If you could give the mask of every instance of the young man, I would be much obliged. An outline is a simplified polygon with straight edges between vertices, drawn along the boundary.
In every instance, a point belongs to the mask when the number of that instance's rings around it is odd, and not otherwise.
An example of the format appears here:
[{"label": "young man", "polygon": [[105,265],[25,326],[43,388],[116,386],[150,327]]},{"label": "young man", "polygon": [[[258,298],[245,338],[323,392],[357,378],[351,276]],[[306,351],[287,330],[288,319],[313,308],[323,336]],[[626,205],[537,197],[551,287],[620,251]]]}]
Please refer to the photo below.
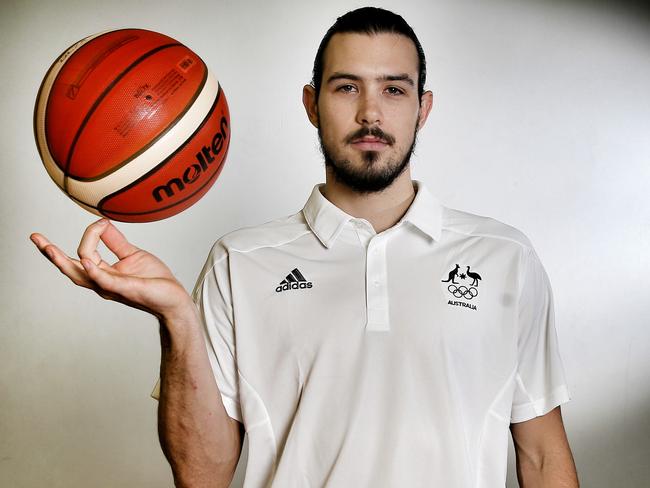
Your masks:
[{"label": "young man", "polygon": [[[100,295],[147,311],[160,318],[162,346],[159,422],[161,443],[179,486],[228,486],[239,458],[244,428],[250,437],[245,487],[496,487],[505,485],[508,428],[516,445],[518,476],[522,486],[577,487],[577,476],[558,406],[569,400],[554,328],[552,298],[547,277],[529,241],[519,231],[493,220],[445,208],[410,173],[409,162],[418,129],[423,126],[432,107],[432,93],[424,90],[425,58],[415,34],[401,17],[381,9],[363,8],[341,16],[324,37],[315,60],[313,84],[304,87],[303,100],[310,122],[317,128],[326,164],[326,184],[316,186],[301,213],[226,235],[214,245],[191,299],[161,261],[132,245],[105,219],[88,226],[79,248],[80,261],[70,259],[38,233],[31,236],[37,246],[76,284],[94,289]],[[120,260],[113,267],[102,261],[95,248],[101,238]]]}]

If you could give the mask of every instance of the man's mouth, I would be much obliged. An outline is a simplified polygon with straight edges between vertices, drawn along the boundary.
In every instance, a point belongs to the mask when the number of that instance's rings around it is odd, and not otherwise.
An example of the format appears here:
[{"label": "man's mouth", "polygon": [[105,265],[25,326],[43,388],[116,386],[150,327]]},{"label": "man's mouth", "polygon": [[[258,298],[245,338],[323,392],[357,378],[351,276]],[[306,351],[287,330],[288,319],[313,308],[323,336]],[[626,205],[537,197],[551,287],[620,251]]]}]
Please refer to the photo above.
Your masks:
[{"label": "man's mouth", "polygon": [[373,151],[382,150],[390,145],[389,144],[388,141],[379,137],[368,136],[364,137],[358,138],[352,140],[351,143],[352,146],[360,150],[369,151]]},{"label": "man's mouth", "polygon": [[348,139],[348,143],[358,150],[367,151],[381,151],[394,143],[394,138],[377,127],[371,128],[362,128],[351,135]]}]

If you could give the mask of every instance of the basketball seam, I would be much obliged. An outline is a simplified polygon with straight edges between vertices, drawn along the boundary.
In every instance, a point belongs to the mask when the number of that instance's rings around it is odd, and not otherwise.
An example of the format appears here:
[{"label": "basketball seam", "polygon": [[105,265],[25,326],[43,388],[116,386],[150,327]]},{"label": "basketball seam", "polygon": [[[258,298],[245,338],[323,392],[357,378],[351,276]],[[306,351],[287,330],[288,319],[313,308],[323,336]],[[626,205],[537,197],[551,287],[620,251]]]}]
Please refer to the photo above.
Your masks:
[{"label": "basketball seam", "polygon": [[149,149],[174,127],[184,116],[193,105],[203,90],[205,86],[208,76],[208,70],[206,65],[201,61],[204,67],[204,74],[200,84],[190,100],[179,115],[162,130],[162,132],[139,150],[126,159],[115,165],[109,170],[99,175],[91,177],[83,177],[72,176],[66,173],[66,178],[78,181],[88,182],[97,181],[115,172]]},{"label": "basketball seam", "polygon": [[63,188],[66,193],[68,192],[68,187],[69,169],[76,144],[79,139],[84,128],[99,105],[108,94],[124,76],[144,60],[150,57],[161,50],[176,46],[184,46],[180,43],[169,43],[155,48],[142,55],[121,72],[104,90],[95,101],[88,111],[76,133],[69,150],[64,169],[64,184]]},{"label": "basketball seam", "polygon": [[[64,65],[77,54],[79,50],[89,43],[101,38],[118,32],[127,31],[141,31],[157,33],[146,29],[130,28],[122,28],[107,31],[87,36],[80,40],[68,46],[56,59],[49,67],[39,87],[34,108],[33,123],[34,134],[37,142],[37,148],[42,161],[48,172],[59,188],[67,195],[68,193],[64,190],[64,186],[66,174],[54,159],[49,143],[48,133],[45,121],[47,109],[52,87],[58,78],[64,66],[59,69],[54,78],[50,83],[50,88],[44,101],[42,101],[43,107],[42,111],[43,121],[43,141],[40,140],[38,132],[38,111],[39,105],[43,96],[43,90],[52,72],[60,61],[63,56],[74,47],[77,46],[70,54]],[[45,149],[51,159],[53,164],[61,171],[63,180],[60,186],[48,169],[44,155]]]},{"label": "basketball seam", "polygon": [[113,214],[123,216],[134,216],[151,214],[172,208],[192,198],[215,179],[219,173],[225,161],[229,147],[230,139],[225,149],[223,158],[209,179],[195,191],[191,194],[173,204],[153,210],[151,210],[140,212],[123,212],[98,209],[100,212],[104,211],[108,214]]},{"label": "basketball seam", "polygon": [[117,39],[108,46],[103,51],[95,53],[86,65],[84,70],[77,73],[76,77],[72,83],[70,83],[70,87],[76,87],[78,92],[79,91],[92,72],[107,58],[124,46],[139,39],[139,36],[135,35],[131,35],[121,39]]},{"label": "basketball seam", "polygon": [[[219,90],[219,84],[208,69],[208,78],[204,89],[183,119],[160,140],[147,151],[117,171],[100,180],[91,182],[78,181],[71,177],[68,180],[68,192],[84,200],[91,205],[96,206],[102,198],[118,191],[126,185],[150,171],[164,160],[191,136],[202,123],[213,106]],[[225,104],[225,99],[220,105]]]},{"label": "basketball seam", "polygon": [[[114,31],[109,31],[101,34],[88,36],[68,46],[56,59],[50,66],[45,75],[41,83],[38,91],[34,108],[33,125],[34,134],[37,141],[37,148],[44,165],[45,165],[45,159],[43,156],[43,149],[39,143],[38,130],[38,110],[39,104],[43,95],[43,90],[47,82],[50,75],[65,53],[78,44],[78,46],[71,54],[68,60],[74,56],[82,47],[88,43],[111,33],[127,29],[118,29]],[[44,123],[43,129],[45,149],[51,154],[51,150],[48,139],[47,128]],[[43,111],[46,111],[47,104],[51,91],[51,87],[57,79],[54,79],[50,86],[50,90],[47,94],[47,98],[44,102],[44,107]],[[63,188],[57,184],[63,192]]]},{"label": "basketball seam", "polygon": [[[136,186],[168,163],[177,154],[188,145],[195,136],[206,124],[217,108],[218,103],[222,95],[221,85],[219,83],[217,94],[212,106],[201,123],[196,129],[179,147],[160,163],[146,173],[130,183],[130,184],[101,199],[96,208],[99,212],[104,212],[103,206],[107,200],[127,191]],[[170,208],[192,197],[211,181],[213,176],[216,175],[225,161],[230,142],[230,135],[229,135],[224,155],[218,167],[207,181],[193,193],[185,198],[171,205],[153,210],[141,212],[135,212],[131,213],[106,210],[107,212],[119,215],[143,215],[156,212]]]}]

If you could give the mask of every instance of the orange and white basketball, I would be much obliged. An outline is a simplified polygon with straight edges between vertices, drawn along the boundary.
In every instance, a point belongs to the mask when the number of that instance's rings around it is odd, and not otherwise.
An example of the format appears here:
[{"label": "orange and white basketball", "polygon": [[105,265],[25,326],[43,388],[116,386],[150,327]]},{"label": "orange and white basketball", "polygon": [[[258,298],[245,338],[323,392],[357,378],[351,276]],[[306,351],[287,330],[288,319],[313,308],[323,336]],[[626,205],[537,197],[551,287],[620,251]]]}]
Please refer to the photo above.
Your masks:
[{"label": "orange and white basketball", "polygon": [[200,199],[217,179],[223,167],[230,142],[230,118],[227,102],[219,83],[199,56],[178,41],[159,33],[140,29],[121,29],[89,36],[69,47],[51,66],[40,87],[34,112],[34,130],[39,153],[50,176],[69,197],[84,208],[98,215],[125,222],[147,222],[167,218],[184,210]]}]

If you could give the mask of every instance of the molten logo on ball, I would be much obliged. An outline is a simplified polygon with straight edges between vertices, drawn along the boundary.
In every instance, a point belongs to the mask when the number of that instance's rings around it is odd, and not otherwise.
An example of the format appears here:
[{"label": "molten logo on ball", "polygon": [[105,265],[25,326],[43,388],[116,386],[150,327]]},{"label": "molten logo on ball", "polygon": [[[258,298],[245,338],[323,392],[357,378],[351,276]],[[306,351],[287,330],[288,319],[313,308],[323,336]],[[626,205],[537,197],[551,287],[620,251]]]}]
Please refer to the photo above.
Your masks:
[{"label": "molten logo on ball", "polygon": [[222,149],[227,136],[228,120],[222,116],[220,124],[221,131],[217,133],[213,136],[211,146],[203,146],[200,152],[196,153],[196,159],[198,163],[193,163],[185,169],[181,177],[176,177],[169,180],[166,185],[162,185],[157,187],[153,190],[152,195],[156,202],[161,202],[164,197],[162,194],[163,191],[168,198],[175,195],[173,186],[174,184],[179,192],[185,190],[185,184],[191,184],[198,180],[202,173],[208,171],[208,165],[215,161],[215,157],[219,155]]}]

